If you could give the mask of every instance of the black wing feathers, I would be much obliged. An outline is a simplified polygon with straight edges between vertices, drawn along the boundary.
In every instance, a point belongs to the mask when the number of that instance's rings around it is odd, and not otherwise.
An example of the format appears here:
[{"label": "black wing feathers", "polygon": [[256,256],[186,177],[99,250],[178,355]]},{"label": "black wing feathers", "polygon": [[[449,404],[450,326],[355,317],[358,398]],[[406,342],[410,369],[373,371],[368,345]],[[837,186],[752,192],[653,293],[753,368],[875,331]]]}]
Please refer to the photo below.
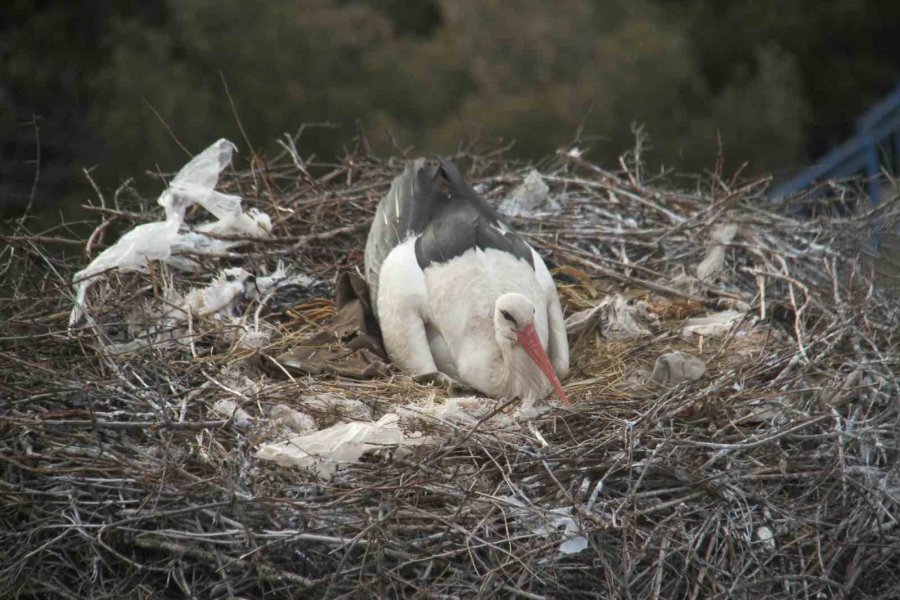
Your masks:
[{"label": "black wing feathers", "polygon": [[418,173],[418,185],[414,199],[415,203],[427,208],[429,217],[415,245],[417,262],[422,270],[434,263],[443,263],[476,247],[483,250],[491,248],[510,253],[534,266],[530,248],[464,179],[455,164],[440,158],[436,163],[430,160]]},{"label": "black wing feathers", "polygon": [[419,267],[424,269],[430,265],[444,263],[474,248],[486,249],[491,248],[507,252],[526,261],[534,268],[533,257],[529,247],[502,218],[465,180],[454,163],[441,159],[433,160],[417,159],[406,164],[403,173],[396,177],[387,195],[380,201],[368,236],[365,254],[366,278],[369,284],[373,306],[377,305],[381,265],[394,248],[411,237],[416,237],[415,252]]}]

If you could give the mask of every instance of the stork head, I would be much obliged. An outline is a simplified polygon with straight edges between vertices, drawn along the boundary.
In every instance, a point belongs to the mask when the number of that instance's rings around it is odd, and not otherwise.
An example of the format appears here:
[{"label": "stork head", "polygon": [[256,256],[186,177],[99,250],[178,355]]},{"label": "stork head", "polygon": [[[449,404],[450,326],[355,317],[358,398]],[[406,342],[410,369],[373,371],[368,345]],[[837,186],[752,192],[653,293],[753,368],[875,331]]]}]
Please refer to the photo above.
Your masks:
[{"label": "stork head", "polygon": [[507,293],[499,297],[495,304],[494,316],[495,336],[502,348],[521,347],[547,378],[563,402],[569,404],[570,402],[545,351],[534,324],[535,310],[533,303],[520,293]]}]

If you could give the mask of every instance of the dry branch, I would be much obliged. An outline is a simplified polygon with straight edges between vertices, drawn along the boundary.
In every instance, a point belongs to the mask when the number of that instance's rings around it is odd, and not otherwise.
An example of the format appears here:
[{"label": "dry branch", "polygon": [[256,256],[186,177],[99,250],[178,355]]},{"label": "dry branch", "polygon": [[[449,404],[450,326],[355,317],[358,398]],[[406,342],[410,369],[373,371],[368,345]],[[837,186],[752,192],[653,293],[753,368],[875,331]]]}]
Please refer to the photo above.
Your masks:
[{"label": "dry branch", "polygon": [[[109,597],[301,597],[748,598],[891,597],[900,587],[900,383],[900,304],[886,293],[866,244],[874,232],[894,226],[900,210],[896,198],[874,214],[803,217],[792,208],[810,205],[805,197],[788,206],[765,205],[758,185],[712,184],[713,192],[673,190],[562,155],[543,172],[563,211],[515,223],[559,270],[559,286],[567,315],[597,305],[607,291],[644,303],[659,318],[650,337],[622,341],[604,337],[596,326],[573,335],[572,407],[555,408],[520,430],[494,431],[488,417],[471,426],[430,422],[427,433],[444,436],[445,444],[392,458],[390,449],[344,470],[329,481],[252,458],[256,446],[278,430],[269,413],[277,404],[308,412],[321,427],[349,418],[342,410],[367,411],[375,418],[410,401],[445,396],[445,391],[416,383],[400,373],[374,380],[295,376],[267,369],[281,352],[317,332],[333,312],[325,297],[338,271],[360,267],[369,217],[401,164],[357,155],[339,165],[305,164],[286,153],[280,162],[252,172],[231,171],[220,188],[274,215],[274,237],[245,244],[226,255],[198,257],[204,270],[193,274],[156,264],[149,274],[114,275],[91,291],[89,323],[71,334],[62,328],[72,299],[67,287],[83,258],[60,258],[52,249],[75,241],[18,231],[0,257],[5,287],[0,303],[0,586],[12,596]],[[272,273],[278,259],[315,282],[244,303],[234,323],[196,314],[182,327],[154,330],[161,306],[176,307],[168,292],[207,284],[221,268],[239,266],[254,274]],[[493,202],[505,197],[529,172],[494,155],[457,157]],[[666,389],[648,382],[656,356],[675,349],[699,354],[710,367],[705,378]],[[681,323],[695,314],[737,306],[747,313],[740,326],[721,339],[682,339]],[[91,254],[100,250],[108,222],[137,225],[156,213],[153,201],[121,200],[118,209],[92,208],[104,218],[91,238]],[[738,236],[723,247],[724,267],[711,282],[691,277],[709,249],[715,226],[737,223]],[[589,548],[576,554],[560,555],[562,509],[584,534]],[[319,400],[330,395],[356,402],[333,410]],[[258,336],[254,346],[241,341],[248,331]]]}]

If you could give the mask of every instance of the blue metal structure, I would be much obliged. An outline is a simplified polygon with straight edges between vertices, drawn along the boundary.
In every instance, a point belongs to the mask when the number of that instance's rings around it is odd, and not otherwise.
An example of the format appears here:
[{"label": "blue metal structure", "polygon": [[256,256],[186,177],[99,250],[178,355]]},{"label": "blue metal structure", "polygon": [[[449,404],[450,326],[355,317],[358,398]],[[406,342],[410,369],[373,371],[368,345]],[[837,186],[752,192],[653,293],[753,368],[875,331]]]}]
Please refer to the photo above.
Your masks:
[{"label": "blue metal structure", "polygon": [[896,90],[874,105],[858,119],[856,134],[821,158],[817,163],[777,186],[768,194],[771,199],[779,199],[799,192],[825,180],[836,180],[862,176],[865,180],[872,203],[877,205],[881,191],[878,184],[882,174],[882,168],[900,174],[900,85]]}]

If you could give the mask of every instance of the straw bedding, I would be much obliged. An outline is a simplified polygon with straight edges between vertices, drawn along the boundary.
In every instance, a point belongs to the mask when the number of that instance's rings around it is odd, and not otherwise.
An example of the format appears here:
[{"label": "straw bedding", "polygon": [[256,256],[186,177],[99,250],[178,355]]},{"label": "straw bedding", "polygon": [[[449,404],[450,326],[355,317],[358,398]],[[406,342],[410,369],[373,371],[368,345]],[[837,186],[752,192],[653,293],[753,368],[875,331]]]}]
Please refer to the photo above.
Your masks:
[{"label": "straw bedding", "polygon": [[[445,441],[400,452],[387,447],[325,477],[255,458],[258,446],[285,434],[277,412],[302,411],[312,429],[354,420],[374,420],[404,404],[446,401],[447,392],[396,372],[372,379],[282,374],[272,360],[318,331],[334,312],[328,294],[339,273],[360,266],[368,220],[403,163],[359,154],[334,165],[312,165],[290,153],[227,171],[218,187],[272,216],[272,234],[214,256],[196,256],[203,269],[189,274],[155,262],[148,273],[111,274],[88,293],[88,320],[67,331],[74,273],[125,230],[160,217],[153,202],[125,191],[92,203],[100,223],[75,257],[54,252],[65,235],[20,229],[3,241],[0,349],[0,585],[5,596],[80,598],[238,597],[805,598],[890,598],[900,589],[900,392],[898,388],[900,303],[888,294],[872,234],[896,224],[897,198],[868,213],[802,197],[778,206],[764,202],[762,183],[734,183],[709,175],[688,194],[664,179],[648,181],[629,163],[610,173],[571,153],[537,165],[559,210],[514,221],[553,266],[567,316],[608,303],[571,332],[573,372],[564,383],[574,405],[550,407],[498,431],[488,417],[514,409],[514,403],[485,401],[489,413],[470,424],[431,419],[418,427]],[[172,294],[208,285],[223,268],[238,266],[259,277],[275,271],[278,262],[302,278],[267,297],[240,300],[228,316],[199,314],[148,333]],[[532,170],[491,154],[455,157],[490,202],[501,204]],[[687,351],[706,362],[702,378],[664,387],[650,379],[657,356],[670,351]],[[741,316],[718,335],[684,335],[685,320],[730,310]],[[611,315],[614,295],[641,331],[622,334]],[[707,262],[700,282],[696,270],[718,245],[721,269]],[[729,223],[737,226],[732,240],[717,243]]]}]

